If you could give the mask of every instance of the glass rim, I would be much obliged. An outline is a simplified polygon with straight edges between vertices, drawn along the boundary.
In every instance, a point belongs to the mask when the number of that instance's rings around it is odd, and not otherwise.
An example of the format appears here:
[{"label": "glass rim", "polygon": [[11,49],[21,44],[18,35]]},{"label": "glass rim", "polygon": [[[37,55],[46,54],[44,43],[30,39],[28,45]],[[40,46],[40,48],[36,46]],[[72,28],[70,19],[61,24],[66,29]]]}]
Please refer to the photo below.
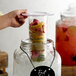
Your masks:
[{"label": "glass rim", "polygon": [[19,46],[31,45],[42,45],[40,44],[45,45],[47,45],[53,43],[53,40],[49,39],[46,39],[48,40],[44,43],[33,43],[29,40],[31,39],[27,39],[25,40],[21,40],[21,45]]},{"label": "glass rim", "polygon": [[54,15],[47,12],[40,12],[36,11],[36,12],[27,13],[27,14],[22,13],[23,16],[50,16]]}]

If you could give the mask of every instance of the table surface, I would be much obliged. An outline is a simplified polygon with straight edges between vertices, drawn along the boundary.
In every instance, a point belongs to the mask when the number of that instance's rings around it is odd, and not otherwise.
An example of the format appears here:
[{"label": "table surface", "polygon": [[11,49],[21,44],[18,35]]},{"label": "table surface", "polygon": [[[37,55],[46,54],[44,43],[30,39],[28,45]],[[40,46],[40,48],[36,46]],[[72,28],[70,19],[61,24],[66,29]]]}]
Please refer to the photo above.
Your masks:
[{"label": "table surface", "polygon": [[62,66],[62,76],[76,76],[76,66]]}]

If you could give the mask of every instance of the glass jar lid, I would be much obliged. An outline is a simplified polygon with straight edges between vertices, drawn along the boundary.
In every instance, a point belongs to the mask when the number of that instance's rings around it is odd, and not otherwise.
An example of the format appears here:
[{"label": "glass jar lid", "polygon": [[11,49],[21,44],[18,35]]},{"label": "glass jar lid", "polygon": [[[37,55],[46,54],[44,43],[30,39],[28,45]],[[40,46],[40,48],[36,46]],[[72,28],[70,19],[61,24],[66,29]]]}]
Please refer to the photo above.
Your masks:
[{"label": "glass jar lid", "polygon": [[67,10],[63,11],[62,10],[61,16],[64,17],[76,17],[76,4],[71,4]]},{"label": "glass jar lid", "polygon": [[21,15],[26,16],[49,16],[54,15],[47,12],[32,12],[30,13],[24,14],[24,13]]}]

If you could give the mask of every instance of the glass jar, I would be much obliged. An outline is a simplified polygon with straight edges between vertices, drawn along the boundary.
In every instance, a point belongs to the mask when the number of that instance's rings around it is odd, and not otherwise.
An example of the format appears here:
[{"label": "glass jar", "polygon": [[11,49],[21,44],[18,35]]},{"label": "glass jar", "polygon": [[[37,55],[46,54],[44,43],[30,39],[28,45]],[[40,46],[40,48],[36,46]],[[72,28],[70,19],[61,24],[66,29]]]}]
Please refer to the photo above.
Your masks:
[{"label": "glass jar", "polygon": [[46,27],[47,29],[47,15],[43,13],[32,13],[31,17],[30,15],[29,18],[29,36],[30,40],[34,43],[46,43],[47,38],[46,33],[47,35]]},{"label": "glass jar", "polygon": [[[21,45],[20,46],[14,53],[14,76],[61,76],[61,59],[59,55],[56,51],[53,45],[53,44],[52,40],[48,39],[46,43],[32,43],[31,40],[27,39],[29,40],[23,41],[21,41]],[[34,49],[37,51],[32,51],[33,46],[34,48],[36,47],[37,49]],[[41,48],[38,48],[39,47]]]},{"label": "glass jar", "polygon": [[29,24],[29,29],[28,27],[29,35],[29,39],[34,43],[46,43],[47,37],[47,29],[46,31],[47,27],[47,20],[48,16],[49,16],[53,15],[46,12],[32,12],[34,13],[22,14],[24,16],[28,16]]},{"label": "glass jar", "polygon": [[62,60],[62,64],[65,65],[76,65],[76,8],[70,7],[70,8],[63,12],[62,11],[61,18],[61,19],[57,21],[56,26],[56,49],[59,53],[61,56]]}]

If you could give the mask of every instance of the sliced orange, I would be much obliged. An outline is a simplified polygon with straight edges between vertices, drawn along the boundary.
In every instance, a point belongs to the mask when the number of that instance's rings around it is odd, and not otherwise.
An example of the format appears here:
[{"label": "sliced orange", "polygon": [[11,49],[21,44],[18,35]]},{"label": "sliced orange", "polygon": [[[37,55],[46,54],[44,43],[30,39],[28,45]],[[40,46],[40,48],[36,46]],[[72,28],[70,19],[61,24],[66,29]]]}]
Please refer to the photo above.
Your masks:
[{"label": "sliced orange", "polygon": [[70,26],[67,31],[69,34],[69,35],[73,36],[76,35],[76,26]]}]

